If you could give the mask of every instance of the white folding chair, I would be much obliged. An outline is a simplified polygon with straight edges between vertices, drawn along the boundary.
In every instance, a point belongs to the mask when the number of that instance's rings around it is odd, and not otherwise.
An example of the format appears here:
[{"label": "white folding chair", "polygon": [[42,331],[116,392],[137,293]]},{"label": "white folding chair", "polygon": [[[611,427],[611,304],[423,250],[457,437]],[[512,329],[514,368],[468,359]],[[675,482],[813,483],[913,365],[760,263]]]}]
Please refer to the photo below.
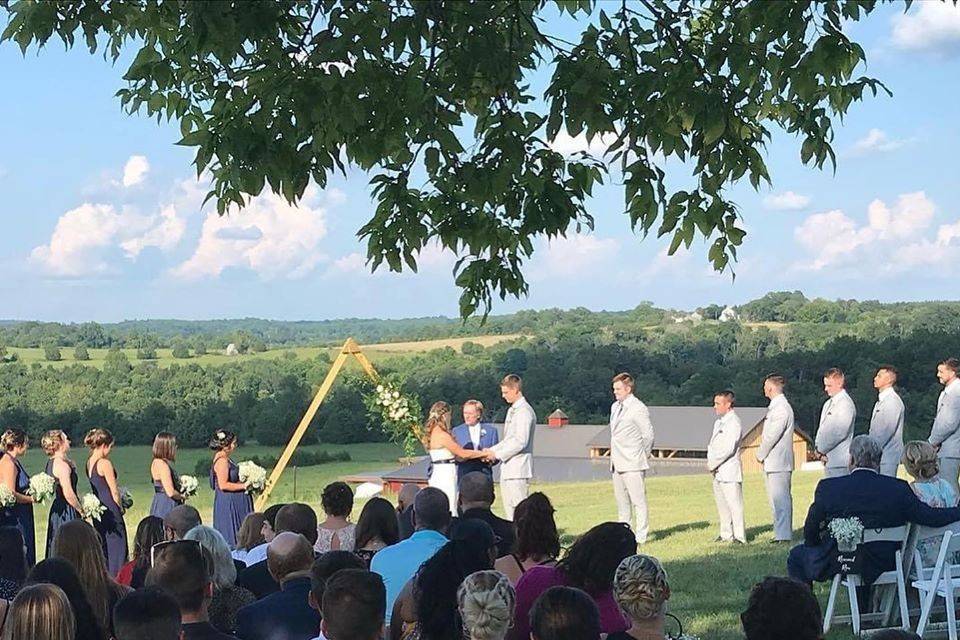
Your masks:
[{"label": "white folding chair", "polygon": [[[825,613],[823,629],[824,634],[828,633],[833,623],[851,623],[855,636],[860,634],[863,622],[885,620],[889,617],[888,612],[883,607],[878,611],[861,614],[856,589],[865,585],[860,575],[849,572],[845,579],[839,574],[834,576]],[[911,538],[911,525],[904,526],[864,530],[861,541],[857,546],[856,553],[860,554],[862,545],[877,542],[896,542],[902,544],[895,556],[895,569],[882,573],[872,585],[895,585],[900,612],[901,628],[909,629],[909,615],[907,603],[905,575],[903,557]],[[850,610],[850,615],[836,615],[836,602],[841,582],[846,585]]]},{"label": "white folding chair", "polygon": [[920,592],[921,602],[921,610],[916,632],[922,638],[928,629],[930,616],[937,598],[943,598],[947,621],[947,629],[950,640],[957,640],[956,603],[957,591],[960,591],[960,564],[955,564],[956,555],[960,550],[960,535],[948,529],[944,533],[935,565],[932,569],[923,567],[919,552],[916,555],[915,562],[918,578],[911,583]]}]

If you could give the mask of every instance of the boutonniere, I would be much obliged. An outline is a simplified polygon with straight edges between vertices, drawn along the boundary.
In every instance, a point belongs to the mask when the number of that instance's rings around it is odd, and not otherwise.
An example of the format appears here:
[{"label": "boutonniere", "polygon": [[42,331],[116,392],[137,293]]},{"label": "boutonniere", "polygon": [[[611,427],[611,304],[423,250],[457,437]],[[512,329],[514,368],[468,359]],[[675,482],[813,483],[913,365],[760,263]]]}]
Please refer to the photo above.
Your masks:
[{"label": "boutonniere", "polygon": [[481,428],[480,433],[481,436],[486,435],[487,435],[487,431],[485,429]]}]

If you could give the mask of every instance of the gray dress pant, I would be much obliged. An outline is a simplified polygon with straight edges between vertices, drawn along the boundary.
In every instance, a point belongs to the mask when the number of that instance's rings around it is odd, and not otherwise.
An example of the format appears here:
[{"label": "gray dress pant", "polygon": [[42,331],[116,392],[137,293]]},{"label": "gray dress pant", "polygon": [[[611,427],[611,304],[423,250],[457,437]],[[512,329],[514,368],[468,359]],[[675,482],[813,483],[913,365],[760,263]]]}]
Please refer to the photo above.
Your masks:
[{"label": "gray dress pant", "polygon": [[792,472],[788,471],[765,473],[765,486],[773,518],[773,531],[774,539],[780,541],[791,541],[793,533],[793,517],[792,484]]},{"label": "gray dress pant", "polygon": [[506,519],[512,521],[515,507],[529,495],[529,479],[501,479],[499,483]]},{"label": "gray dress pant", "polygon": [[881,463],[880,467],[880,471],[881,475],[892,477],[897,477],[897,473],[899,465],[899,462],[892,462],[888,463]]},{"label": "gray dress pant", "polygon": [[618,512],[618,521],[629,525],[635,511],[636,523],[635,534],[638,544],[645,544],[648,534],[648,513],[645,490],[645,471],[635,471],[621,472],[613,471],[612,476],[614,491]]},{"label": "gray dress pant", "polygon": [[947,481],[954,489],[960,495],[960,483],[958,483],[958,475],[960,475],[960,458],[948,457],[938,457],[939,467],[939,477]]},{"label": "gray dress pant", "polygon": [[846,476],[850,474],[850,469],[847,467],[826,467],[825,470],[824,477],[829,478]]},{"label": "gray dress pant", "polygon": [[742,482],[723,482],[713,479],[713,490],[719,517],[720,531],[720,538],[725,541],[737,540],[741,542],[746,542]]}]

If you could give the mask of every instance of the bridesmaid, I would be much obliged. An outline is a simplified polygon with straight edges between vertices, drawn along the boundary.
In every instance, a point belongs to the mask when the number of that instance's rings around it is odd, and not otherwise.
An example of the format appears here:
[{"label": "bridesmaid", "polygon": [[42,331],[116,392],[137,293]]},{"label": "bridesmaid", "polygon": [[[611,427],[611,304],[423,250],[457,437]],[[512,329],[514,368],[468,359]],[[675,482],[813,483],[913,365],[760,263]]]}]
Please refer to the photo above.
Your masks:
[{"label": "bridesmaid", "polygon": [[151,475],[154,488],[154,495],[149,514],[163,519],[175,507],[186,501],[180,492],[179,478],[172,464],[176,460],[177,444],[175,435],[169,432],[164,431],[157,434],[154,441],[152,451]]},{"label": "bridesmaid", "polygon": [[215,452],[210,473],[210,487],[215,490],[214,505],[214,528],[223,535],[231,549],[235,547],[237,533],[245,517],[253,511],[252,497],[246,492],[247,484],[239,482],[239,466],[230,459],[230,455],[237,447],[237,436],[232,432],[222,429],[215,432],[208,447]]},{"label": "bridesmaid", "polygon": [[70,447],[70,440],[62,430],[49,430],[41,437],[41,446],[49,458],[44,471],[56,480],[55,496],[49,512],[45,557],[52,557],[53,543],[59,528],[67,522],[80,519],[80,503],[76,492],[78,477],[74,463],[67,458]]},{"label": "bridesmaid", "polygon": [[29,477],[19,459],[27,451],[29,442],[26,433],[19,429],[7,429],[0,438],[0,481],[12,491],[17,503],[8,509],[0,509],[0,524],[18,527],[23,535],[26,547],[27,566],[31,567],[36,563],[35,536],[33,513],[34,498],[26,493],[29,488]]},{"label": "bridesmaid", "polygon": [[93,492],[106,508],[99,521],[92,522],[102,542],[108,570],[111,576],[115,576],[127,561],[127,535],[116,471],[109,458],[114,442],[112,434],[107,429],[93,428],[85,435],[84,442],[91,452],[86,465],[86,471]]}]

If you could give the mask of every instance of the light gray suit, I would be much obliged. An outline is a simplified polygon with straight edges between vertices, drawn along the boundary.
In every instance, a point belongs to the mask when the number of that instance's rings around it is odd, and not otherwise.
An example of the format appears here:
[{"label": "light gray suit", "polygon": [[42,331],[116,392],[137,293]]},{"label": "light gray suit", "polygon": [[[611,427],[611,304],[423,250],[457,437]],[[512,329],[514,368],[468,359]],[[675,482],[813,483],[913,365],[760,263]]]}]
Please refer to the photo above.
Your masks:
[{"label": "light gray suit", "polygon": [[508,410],[505,420],[502,437],[499,443],[490,448],[493,453],[502,463],[500,467],[500,488],[507,519],[512,520],[515,506],[529,495],[529,481],[533,474],[533,458],[532,454],[536,421],[536,416],[532,406],[521,395]]},{"label": "light gray suit", "polygon": [[648,533],[648,514],[645,491],[645,473],[649,468],[648,458],[651,454],[654,442],[654,431],[650,419],[648,410],[644,403],[631,394],[621,402],[614,402],[611,408],[610,428],[611,436],[611,470],[619,521],[628,524],[635,509],[636,523],[635,533],[638,543],[645,543]]},{"label": "light gray suit", "polygon": [[902,400],[893,388],[888,388],[880,392],[872,413],[869,431],[869,435],[875,438],[881,446],[882,454],[880,469],[881,474],[892,477],[896,477],[899,464],[903,454],[904,445],[903,440],[903,433],[905,409]]},{"label": "light gray suit", "polygon": [[742,424],[734,409],[730,411],[715,421],[712,436],[708,446],[707,457],[708,468],[713,475],[713,489],[720,522],[720,539],[727,541],[738,540],[746,543],[742,483],[742,469],[740,457],[740,443],[742,435]]},{"label": "light gray suit", "polygon": [[939,396],[936,416],[933,425],[929,439],[930,444],[941,446],[938,455],[940,470],[940,477],[946,480],[959,492],[958,473],[960,473],[960,380],[955,379],[946,386]]},{"label": "light gray suit", "polygon": [[847,391],[843,389],[825,402],[823,406],[819,425],[815,440],[816,451],[827,456],[825,464],[825,477],[848,476],[850,460],[849,453],[850,444],[853,438],[856,413],[856,408]]},{"label": "light gray suit", "polygon": [[766,490],[773,517],[774,539],[781,541],[790,541],[792,537],[792,472],[795,467],[793,440],[795,419],[793,409],[782,393],[770,400],[763,425],[760,442],[756,456],[758,460],[763,463]]}]

